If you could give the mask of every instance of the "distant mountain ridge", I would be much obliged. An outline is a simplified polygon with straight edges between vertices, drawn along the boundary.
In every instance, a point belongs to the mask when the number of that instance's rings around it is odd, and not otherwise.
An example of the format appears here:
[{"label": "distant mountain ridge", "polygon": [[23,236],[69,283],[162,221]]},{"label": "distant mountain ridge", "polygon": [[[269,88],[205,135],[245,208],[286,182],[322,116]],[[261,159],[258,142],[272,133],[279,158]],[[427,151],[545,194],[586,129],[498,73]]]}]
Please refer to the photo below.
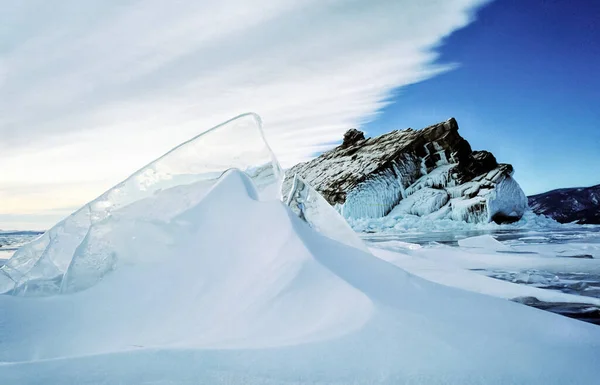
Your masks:
[{"label": "distant mountain ridge", "polygon": [[600,224],[600,184],[590,187],[568,188],[558,189],[528,197],[529,206],[536,213],[548,216],[561,223],[566,223],[575,222],[581,224]]}]

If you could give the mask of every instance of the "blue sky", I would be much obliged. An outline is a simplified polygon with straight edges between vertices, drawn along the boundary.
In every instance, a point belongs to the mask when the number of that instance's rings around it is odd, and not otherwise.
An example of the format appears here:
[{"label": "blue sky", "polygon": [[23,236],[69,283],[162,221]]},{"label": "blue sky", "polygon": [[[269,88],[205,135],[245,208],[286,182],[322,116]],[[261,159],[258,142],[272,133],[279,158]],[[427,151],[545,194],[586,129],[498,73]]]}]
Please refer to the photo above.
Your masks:
[{"label": "blue sky", "polygon": [[477,14],[477,19],[467,27],[453,33],[438,49],[440,63],[458,63],[458,68],[425,81],[396,90],[391,105],[385,108],[379,118],[362,127],[372,135],[407,127],[420,128],[454,116],[458,121],[461,133],[475,148],[492,151],[500,162],[512,163],[516,170],[515,177],[528,195],[556,188],[600,184],[600,2],[592,0],[566,1],[522,0],[500,0],[486,5]]}]

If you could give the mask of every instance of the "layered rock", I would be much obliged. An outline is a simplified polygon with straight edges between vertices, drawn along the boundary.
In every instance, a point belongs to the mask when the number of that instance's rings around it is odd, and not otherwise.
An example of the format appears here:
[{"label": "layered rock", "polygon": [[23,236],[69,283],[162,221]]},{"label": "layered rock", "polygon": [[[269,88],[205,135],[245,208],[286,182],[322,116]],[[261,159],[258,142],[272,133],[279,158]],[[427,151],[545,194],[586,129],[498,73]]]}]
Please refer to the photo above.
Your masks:
[{"label": "layered rock", "polygon": [[529,205],[535,213],[548,216],[561,223],[566,223],[575,222],[581,224],[600,224],[600,185],[584,188],[568,188],[555,190],[529,197]]},{"label": "layered rock", "polygon": [[318,191],[347,218],[374,218],[389,215],[412,215],[472,222],[509,222],[519,220],[527,207],[527,199],[516,181],[512,178],[513,168],[508,164],[498,164],[494,156],[486,151],[473,151],[467,141],[459,135],[457,121],[453,118],[420,130],[409,129],[393,131],[375,138],[365,138],[363,133],[357,130],[351,130],[347,132],[341,145],[308,162],[299,164],[288,170],[284,191],[289,191],[290,177],[298,173]]}]

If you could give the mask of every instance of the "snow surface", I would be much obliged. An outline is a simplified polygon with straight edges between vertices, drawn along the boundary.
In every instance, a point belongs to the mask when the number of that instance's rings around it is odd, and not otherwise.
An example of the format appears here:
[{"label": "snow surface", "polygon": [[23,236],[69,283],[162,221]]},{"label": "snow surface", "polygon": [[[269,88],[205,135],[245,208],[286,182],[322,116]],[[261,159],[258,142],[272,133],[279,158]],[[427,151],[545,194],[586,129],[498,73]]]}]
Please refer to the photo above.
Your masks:
[{"label": "snow surface", "polygon": [[[118,208],[106,211],[111,200],[98,200],[105,209],[91,210],[90,223],[73,218],[58,225],[57,230],[19,253],[19,264],[10,266],[27,276],[26,267],[36,272],[26,280],[28,290],[54,295],[26,298],[19,295],[0,295],[0,379],[2,384],[288,384],[537,384],[594,383],[600,374],[600,328],[501,299],[440,285],[418,277],[395,265],[395,261],[411,254],[380,250],[378,256],[335,240],[344,227],[318,226],[336,211],[310,211],[320,203],[310,186],[295,186],[298,193],[284,204],[275,188],[276,167],[233,169],[222,174],[217,166],[209,178],[202,166],[200,174],[189,173],[147,193],[136,188],[125,188]],[[70,260],[64,279],[60,276],[63,257]],[[147,186],[151,186],[167,179],[149,177]],[[410,252],[419,253],[422,248],[409,245]],[[24,294],[18,284],[11,294]],[[80,243],[74,246],[82,230],[86,231]],[[231,165],[224,157],[219,167]],[[238,161],[248,166],[246,157]]]},{"label": "snow surface", "polygon": [[[81,208],[46,232],[43,236],[18,250],[0,270],[0,293],[10,292],[21,295],[39,295],[61,291],[63,275],[72,278],[73,270],[82,271],[79,246],[87,244],[87,238],[97,236],[102,230],[96,229],[95,225],[103,226],[103,221],[122,208],[148,198],[164,189],[199,182],[207,189],[215,183],[224,171],[235,167],[251,177],[260,193],[266,197],[280,197],[283,172],[278,162],[264,138],[259,117],[252,113],[241,115],[209,130],[180,145],[136,172],[128,178]],[[110,270],[110,261],[105,259],[100,266],[88,265],[92,270],[105,271]],[[170,201],[166,205],[175,206]]]},{"label": "snow surface", "polygon": [[[5,384],[50,383],[73,384],[110,383],[135,383],[352,384],[449,384],[542,384],[593,383],[599,374],[600,328],[507,301],[442,286],[422,280],[370,254],[339,243],[317,233],[278,200],[260,201],[250,179],[239,171],[230,171],[196,204],[179,211],[164,230],[175,239],[168,243],[144,227],[134,233],[143,249],[130,248],[128,261],[89,289],[74,294],[37,298],[0,296],[0,308],[3,313],[0,340],[0,376]],[[124,227],[102,239],[120,248],[133,234]],[[157,194],[155,204],[170,206],[179,192],[168,189]],[[145,253],[157,247],[168,250],[146,258]]]},{"label": "snow surface", "polygon": [[[600,306],[600,298],[571,294],[529,286],[524,286],[517,283],[535,284],[534,280],[542,277],[538,272],[543,272],[550,275],[568,272],[592,276],[600,276],[600,244],[581,242],[570,242],[566,244],[544,244],[515,241],[508,243],[500,242],[490,235],[483,235],[458,240],[458,247],[437,243],[431,243],[423,246],[393,239],[371,242],[371,251],[377,256],[398,266],[411,273],[430,281],[475,292],[508,299],[529,296],[548,302],[560,302],[585,303]],[[490,272],[512,272],[516,279],[512,282],[490,278]],[[588,254],[594,258],[589,259],[573,258],[573,256]]]}]

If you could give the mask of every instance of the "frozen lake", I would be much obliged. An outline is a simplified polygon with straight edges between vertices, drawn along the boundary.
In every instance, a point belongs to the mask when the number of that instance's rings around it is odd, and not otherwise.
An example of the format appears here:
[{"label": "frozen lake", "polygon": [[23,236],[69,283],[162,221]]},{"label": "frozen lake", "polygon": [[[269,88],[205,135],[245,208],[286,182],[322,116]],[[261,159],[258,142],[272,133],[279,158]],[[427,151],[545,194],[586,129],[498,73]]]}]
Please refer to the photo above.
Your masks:
[{"label": "frozen lake", "polygon": [[[399,266],[415,274],[440,283],[501,296],[547,310],[600,324],[600,226],[569,226],[563,228],[539,229],[534,230],[524,229],[426,231],[362,234],[362,238],[372,247],[396,252],[406,256],[393,261]],[[496,288],[494,283],[488,280],[481,280],[473,274],[512,284]],[[519,292],[515,285],[538,290]],[[552,298],[552,293],[565,294],[569,297]],[[544,300],[545,295],[551,295]]]},{"label": "frozen lake", "polygon": [[521,228],[495,229],[482,229],[462,230],[440,231],[409,231],[393,233],[361,233],[361,238],[368,242],[383,242],[391,240],[396,240],[423,245],[435,243],[457,246],[459,240],[482,235],[491,235],[500,241],[515,245],[522,244],[564,244],[584,242],[594,244],[600,244],[600,226],[571,226],[563,228],[539,229],[533,230]]}]

